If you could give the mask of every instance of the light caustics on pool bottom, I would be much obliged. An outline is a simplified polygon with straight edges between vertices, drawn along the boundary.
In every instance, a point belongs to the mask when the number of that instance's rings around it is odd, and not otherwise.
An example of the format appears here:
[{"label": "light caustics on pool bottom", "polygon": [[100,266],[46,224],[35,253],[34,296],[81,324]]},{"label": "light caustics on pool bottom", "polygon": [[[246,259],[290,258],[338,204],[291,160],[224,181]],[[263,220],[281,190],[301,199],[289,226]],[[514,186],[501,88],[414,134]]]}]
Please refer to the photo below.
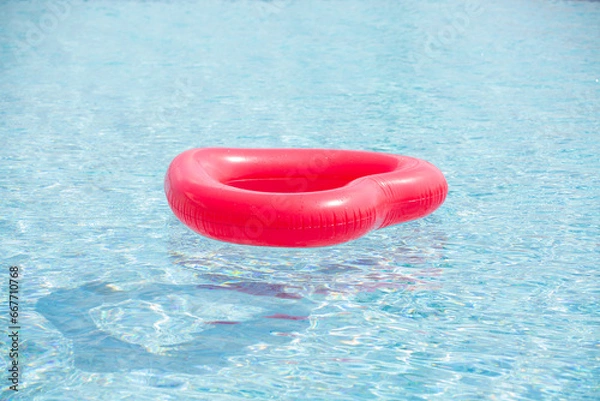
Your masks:
[{"label": "light caustics on pool bottom", "polygon": [[[491,4],[480,2],[303,2],[289,1],[157,2],[10,1],[0,4],[0,193],[3,200],[0,221],[2,266],[18,265],[21,269],[21,391],[15,395],[2,386],[0,398],[14,400],[213,400],[272,399],[299,400],[596,399],[598,391],[598,271],[599,160],[598,3],[581,1],[514,1]],[[417,157],[435,163],[447,178],[450,191],[443,206],[425,219],[373,232],[356,241],[333,247],[300,250],[247,247],[213,241],[192,233],[173,216],[164,197],[162,181],[170,161],[185,149],[208,146],[333,148],[378,151]],[[5,349],[1,353],[4,372],[9,360]]]}]

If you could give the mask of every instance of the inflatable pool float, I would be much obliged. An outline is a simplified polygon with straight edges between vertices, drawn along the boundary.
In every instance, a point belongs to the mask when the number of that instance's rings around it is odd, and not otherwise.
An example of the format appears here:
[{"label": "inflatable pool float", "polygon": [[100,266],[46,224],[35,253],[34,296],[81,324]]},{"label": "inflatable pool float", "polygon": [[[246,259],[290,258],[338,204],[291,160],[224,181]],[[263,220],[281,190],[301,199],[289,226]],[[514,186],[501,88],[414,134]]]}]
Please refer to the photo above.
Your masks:
[{"label": "inflatable pool float", "polygon": [[333,245],[356,239],[373,230],[423,217],[433,212],[444,202],[448,187],[442,172],[428,162],[411,157],[364,151],[319,149],[269,149],[201,148],[186,151],[176,157],[169,166],[165,179],[165,190],[168,202],[175,215],[193,231],[213,239],[247,245],[293,247],[312,247]]}]

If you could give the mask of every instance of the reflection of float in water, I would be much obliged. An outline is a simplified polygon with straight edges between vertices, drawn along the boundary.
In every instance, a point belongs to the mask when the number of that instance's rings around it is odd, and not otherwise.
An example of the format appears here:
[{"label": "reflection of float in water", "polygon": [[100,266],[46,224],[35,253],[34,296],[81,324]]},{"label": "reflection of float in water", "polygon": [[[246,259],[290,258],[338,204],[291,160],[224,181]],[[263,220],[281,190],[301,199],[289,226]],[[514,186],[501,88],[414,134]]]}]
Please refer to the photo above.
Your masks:
[{"label": "reflection of float in water", "polygon": [[311,309],[308,301],[295,299],[262,298],[238,291],[221,291],[215,295],[216,288],[203,288],[192,285],[140,284],[137,288],[124,291],[114,284],[103,283],[91,283],[77,288],[57,290],[39,300],[35,309],[59,330],[64,337],[72,342],[75,367],[84,371],[95,372],[109,372],[151,369],[164,372],[191,373],[200,373],[226,364],[228,358],[246,353],[248,348],[257,344],[267,347],[285,344],[297,333],[305,330],[309,324],[307,320]]}]

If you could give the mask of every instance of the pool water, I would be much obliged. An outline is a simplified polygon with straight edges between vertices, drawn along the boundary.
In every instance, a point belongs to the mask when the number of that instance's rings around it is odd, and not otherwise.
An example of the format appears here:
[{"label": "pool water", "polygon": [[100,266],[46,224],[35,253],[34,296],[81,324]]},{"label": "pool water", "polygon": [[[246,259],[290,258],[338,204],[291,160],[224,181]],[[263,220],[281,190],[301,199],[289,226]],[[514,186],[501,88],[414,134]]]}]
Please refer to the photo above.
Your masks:
[{"label": "pool water", "polygon": [[[2,400],[450,400],[597,400],[600,393],[600,157],[600,2],[527,0],[398,2],[389,0],[155,1],[6,0],[0,4],[0,190],[1,328]],[[444,205],[428,218],[373,232],[357,241],[328,248],[300,249],[258,248],[217,242],[192,233],[170,212],[162,188],[168,162],[185,149],[210,146],[259,147],[324,147],[400,153],[429,160],[445,173],[451,190]],[[19,267],[19,392],[9,389],[9,266]]]}]

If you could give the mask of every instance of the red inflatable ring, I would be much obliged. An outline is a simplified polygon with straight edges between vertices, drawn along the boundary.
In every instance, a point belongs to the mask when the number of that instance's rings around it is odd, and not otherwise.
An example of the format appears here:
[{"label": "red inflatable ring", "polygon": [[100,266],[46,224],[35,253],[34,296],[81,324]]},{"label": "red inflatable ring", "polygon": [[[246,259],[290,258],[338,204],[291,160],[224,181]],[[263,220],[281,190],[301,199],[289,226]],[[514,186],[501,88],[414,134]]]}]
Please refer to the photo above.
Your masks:
[{"label": "red inflatable ring", "polygon": [[431,213],[443,203],[447,194],[448,186],[442,173],[433,165],[425,161],[410,157],[363,151],[317,149],[264,149],[202,148],[185,151],[172,161],[165,178],[165,190],[168,202],[175,215],[193,231],[214,239],[248,245],[298,247],[311,247],[332,245],[356,239],[373,230],[423,217]]}]

